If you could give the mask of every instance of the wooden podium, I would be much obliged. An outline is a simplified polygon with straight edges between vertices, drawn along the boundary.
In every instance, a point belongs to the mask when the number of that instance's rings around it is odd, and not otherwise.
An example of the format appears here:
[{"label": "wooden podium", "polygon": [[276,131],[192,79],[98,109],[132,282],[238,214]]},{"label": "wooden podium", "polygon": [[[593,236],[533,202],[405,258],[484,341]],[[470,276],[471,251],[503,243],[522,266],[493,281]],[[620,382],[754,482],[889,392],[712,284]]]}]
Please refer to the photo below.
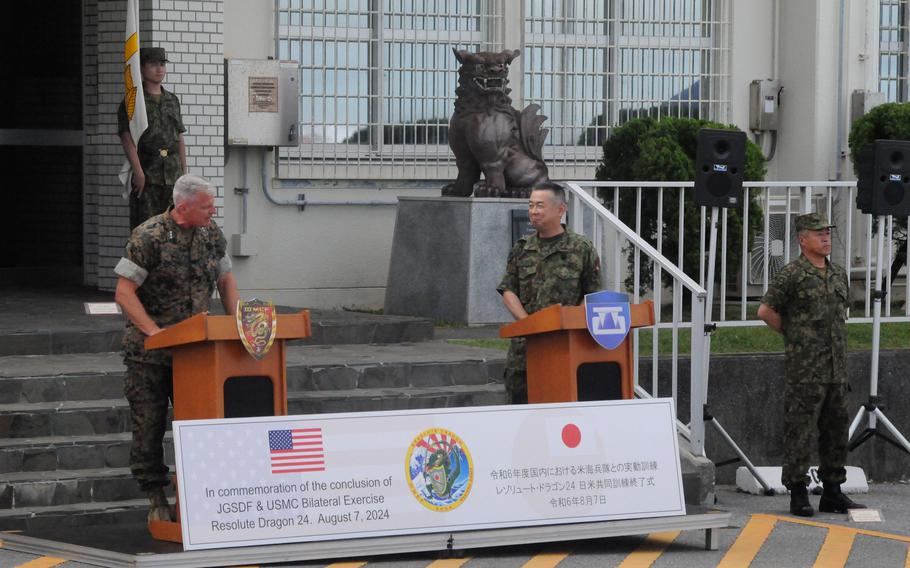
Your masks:
[{"label": "wooden podium", "polygon": [[[173,420],[182,420],[287,415],[286,356],[285,340],[310,337],[310,312],[304,310],[296,314],[277,315],[276,335],[269,351],[259,361],[249,354],[241,341],[235,316],[217,316],[198,314],[145,339],[145,349],[173,348]],[[155,539],[182,543],[182,536],[179,517],[179,490],[176,486],[178,520],[174,522],[156,521],[149,522],[149,529]]]},{"label": "wooden podium", "polygon": [[527,346],[528,403],[573,402],[581,400],[630,399],[634,397],[633,356],[633,335],[630,329],[654,325],[653,301],[646,301],[639,304],[630,304],[631,322],[629,334],[616,349],[608,350],[602,347],[591,337],[586,326],[584,306],[571,306],[553,305],[532,314],[526,318],[504,326],[500,330],[500,336],[506,338],[526,337]]}]

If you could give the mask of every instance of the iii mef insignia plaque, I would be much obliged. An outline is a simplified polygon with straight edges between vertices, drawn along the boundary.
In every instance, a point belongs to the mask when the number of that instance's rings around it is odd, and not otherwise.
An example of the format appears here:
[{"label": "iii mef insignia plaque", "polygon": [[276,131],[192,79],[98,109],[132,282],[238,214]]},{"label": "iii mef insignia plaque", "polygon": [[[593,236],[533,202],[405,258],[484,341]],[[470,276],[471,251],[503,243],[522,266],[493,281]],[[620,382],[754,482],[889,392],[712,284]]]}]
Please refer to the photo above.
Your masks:
[{"label": "iii mef insignia plaque", "polygon": [[248,352],[257,360],[261,360],[268,352],[272,345],[277,333],[277,315],[272,302],[255,299],[246,302],[238,300],[236,315],[237,326],[241,341]]}]

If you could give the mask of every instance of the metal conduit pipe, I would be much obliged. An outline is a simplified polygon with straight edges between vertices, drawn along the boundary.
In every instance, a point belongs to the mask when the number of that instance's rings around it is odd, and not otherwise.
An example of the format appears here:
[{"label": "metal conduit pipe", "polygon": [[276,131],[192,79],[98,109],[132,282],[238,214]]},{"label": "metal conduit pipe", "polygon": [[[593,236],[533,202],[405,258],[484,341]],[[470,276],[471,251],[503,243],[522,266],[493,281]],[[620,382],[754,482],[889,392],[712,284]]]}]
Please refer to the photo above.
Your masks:
[{"label": "metal conduit pipe", "polygon": [[266,153],[263,149],[261,156],[261,175],[263,192],[268,200],[275,205],[284,206],[296,206],[302,211],[308,206],[361,206],[368,207],[391,206],[397,206],[397,201],[373,200],[341,200],[315,201],[306,201],[304,194],[299,194],[296,200],[278,200],[270,193],[266,161]]},{"label": "metal conduit pipe", "polygon": [[248,202],[248,189],[247,166],[246,162],[247,156],[245,149],[237,146],[236,150],[239,157],[240,178],[241,186],[234,189],[235,194],[239,194],[242,199],[242,204],[240,214],[240,224],[241,234],[246,234],[247,230]]},{"label": "metal conduit pipe", "polygon": [[846,128],[845,121],[846,121],[844,103],[844,57],[846,26],[846,0],[839,0],[839,20],[837,50],[836,97],[836,140],[835,163],[835,179],[840,181],[843,177],[842,171],[843,149]]},{"label": "metal conduit pipe", "polygon": [[260,155],[262,190],[267,199],[273,204],[281,206],[295,206],[302,210],[305,206],[305,201],[301,195],[295,200],[278,200],[274,198],[270,192],[266,162],[266,150],[263,148]]},{"label": "metal conduit pipe", "polygon": [[397,202],[373,200],[366,200],[360,201],[356,200],[338,201],[310,201],[304,200],[303,202],[305,206],[363,206],[368,207],[391,206],[397,206]]}]

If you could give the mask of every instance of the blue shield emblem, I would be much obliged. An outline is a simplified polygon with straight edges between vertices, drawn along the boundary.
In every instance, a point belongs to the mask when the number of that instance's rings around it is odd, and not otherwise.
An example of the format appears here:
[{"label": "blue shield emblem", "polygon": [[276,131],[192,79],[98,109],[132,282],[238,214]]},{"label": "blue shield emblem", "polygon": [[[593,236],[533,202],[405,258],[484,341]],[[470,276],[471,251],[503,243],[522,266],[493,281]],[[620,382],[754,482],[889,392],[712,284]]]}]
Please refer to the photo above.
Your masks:
[{"label": "blue shield emblem", "polygon": [[618,347],[625,339],[629,332],[631,324],[630,306],[627,294],[610,291],[602,291],[585,295],[584,302],[587,329],[594,340],[605,349],[612,350]]}]

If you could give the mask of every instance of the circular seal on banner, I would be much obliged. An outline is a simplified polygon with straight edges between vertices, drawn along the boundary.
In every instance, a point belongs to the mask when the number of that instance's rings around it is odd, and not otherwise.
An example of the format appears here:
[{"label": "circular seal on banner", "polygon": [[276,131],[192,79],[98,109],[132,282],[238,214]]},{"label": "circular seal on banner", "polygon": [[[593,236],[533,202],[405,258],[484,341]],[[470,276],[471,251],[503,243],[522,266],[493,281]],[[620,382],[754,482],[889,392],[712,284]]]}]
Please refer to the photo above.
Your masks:
[{"label": "circular seal on banner", "polygon": [[406,469],[408,485],[414,497],[429,509],[442,512],[451,510],[462,504],[467,497],[473,484],[473,463],[468,449],[461,438],[449,430],[438,428],[426,429],[415,437],[409,447],[406,458]]}]

